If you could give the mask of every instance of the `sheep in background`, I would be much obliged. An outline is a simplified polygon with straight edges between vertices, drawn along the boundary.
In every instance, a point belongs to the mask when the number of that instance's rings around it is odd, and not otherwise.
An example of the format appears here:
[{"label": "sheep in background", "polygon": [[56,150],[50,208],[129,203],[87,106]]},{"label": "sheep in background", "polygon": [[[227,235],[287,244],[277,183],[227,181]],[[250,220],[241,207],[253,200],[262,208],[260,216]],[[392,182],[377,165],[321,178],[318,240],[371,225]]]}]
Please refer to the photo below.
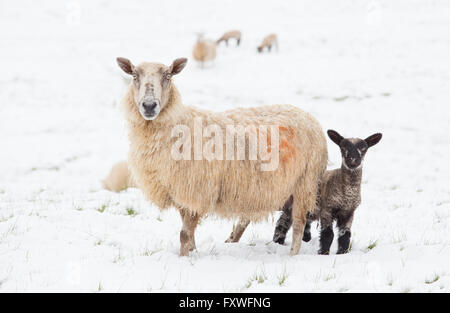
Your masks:
[{"label": "sheep in background", "polygon": [[[327,152],[326,139],[319,123],[309,114],[293,106],[287,105],[278,105],[236,109],[218,113],[183,105],[180,94],[172,81],[172,76],[180,73],[187,63],[187,58],[176,59],[169,67],[159,63],[143,63],[136,67],[126,58],[117,58],[118,65],[126,73],[133,76],[133,81],[130,85],[124,99],[124,104],[129,131],[130,147],[128,162],[133,178],[146,197],[161,209],[173,207],[179,210],[183,225],[180,234],[180,255],[185,256],[195,248],[194,232],[197,224],[205,214],[214,214],[226,218],[240,218],[250,221],[259,221],[266,218],[292,195],[293,199],[293,240],[291,248],[291,256],[299,253],[307,212],[314,211],[319,182],[327,165]],[[265,125],[279,125],[279,147],[270,145],[271,149],[279,152],[279,166],[270,172],[262,170],[263,163],[261,159],[249,160],[194,159],[192,149],[182,146],[184,154],[186,149],[190,159],[173,159],[173,151],[180,152],[180,147],[173,149],[174,144],[181,139],[171,136],[175,126],[181,125],[189,130],[190,134],[195,134],[194,125],[199,118],[207,125],[217,126],[224,134],[228,125],[252,126]],[[202,135],[199,140],[204,146],[210,139]],[[244,140],[246,152],[249,148],[249,140]],[[234,145],[232,152],[237,156],[237,149]]]},{"label": "sheep in background", "polygon": [[260,53],[264,51],[262,50],[265,48],[267,48],[270,53],[272,46],[276,46],[278,52],[278,39],[276,34],[270,34],[264,38],[261,44],[257,47],[257,51]]},{"label": "sheep in background", "polygon": [[[318,205],[313,213],[308,215],[303,237],[303,241],[308,242],[311,238],[310,227],[311,221],[320,220],[321,229],[319,254],[328,254],[334,237],[333,228],[333,221],[336,220],[339,229],[338,246],[337,254],[342,254],[347,252],[349,248],[351,233],[351,227],[355,210],[359,205],[361,201],[361,192],[362,164],[368,148],[373,146],[381,140],[383,134],[379,133],[372,135],[365,139],[353,138],[344,138],[334,130],[328,130],[328,135],[332,141],[340,147],[342,156],[342,164],[340,169],[330,170],[326,171],[322,180],[320,187],[320,194],[318,198]],[[292,223],[292,214],[291,216],[292,205],[285,205],[282,214],[277,222],[273,239],[274,242],[284,244],[286,234]]]},{"label": "sheep in background", "polygon": [[135,184],[132,178],[126,161],[121,161],[113,165],[107,177],[103,181],[103,187],[108,190],[112,191],[117,192],[121,191],[130,187],[135,187]]},{"label": "sheep in background", "polygon": [[198,38],[196,44],[194,45],[193,52],[193,58],[200,63],[203,68],[205,62],[208,61],[213,61],[216,57],[216,51],[217,43],[211,40],[207,39],[205,39],[203,35],[199,33]]},{"label": "sheep in background", "polygon": [[233,30],[225,33],[216,41],[217,45],[221,44],[220,43],[220,42],[225,41],[227,47],[228,45],[228,40],[232,38],[234,38],[236,41],[236,45],[238,46],[240,45],[241,37],[241,32],[238,30]]}]

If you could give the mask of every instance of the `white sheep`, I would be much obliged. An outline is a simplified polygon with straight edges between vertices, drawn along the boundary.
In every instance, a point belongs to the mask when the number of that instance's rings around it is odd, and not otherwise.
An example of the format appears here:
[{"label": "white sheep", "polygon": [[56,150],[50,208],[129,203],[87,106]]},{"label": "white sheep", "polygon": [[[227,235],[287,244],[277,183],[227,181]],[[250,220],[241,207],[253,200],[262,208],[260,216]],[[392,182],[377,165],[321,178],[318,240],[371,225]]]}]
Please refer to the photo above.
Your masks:
[{"label": "white sheep", "polygon": [[[307,213],[314,210],[319,183],[327,164],[327,150],[326,139],[319,123],[309,114],[291,105],[278,105],[236,109],[217,113],[183,105],[180,94],[172,81],[172,76],[181,72],[188,60],[184,58],[176,59],[169,67],[159,63],[143,63],[136,67],[127,59],[118,57],[117,62],[124,72],[134,77],[123,100],[129,129],[130,148],[128,161],[130,170],[137,185],[149,200],[161,208],[176,207],[180,212],[183,225],[180,235],[180,255],[185,256],[195,247],[194,233],[199,220],[207,213],[226,218],[240,218],[250,221],[258,221],[267,217],[276,210],[292,195],[293,199],[293,242],[291,248],[291,256],[299,252]],[[196,124],[200,119],[204,127],[215,126],[216,131],[226,133],[228,125],[240,125],[249,129],[245,137],[250,137],[257,127],[264,125],[275,125],[280,139],[275,142],[277,132],[271,132],[267,139],[267,153],[279,156],[279,165],[271,171],[262,169],[267,162],[262,159],[209,159],[205,158],[195,159],[195,151],[188,150],[188,141],[207,146],[211,139],[206,136],[196,137]],[[184,146],[174,146],[180,139],[172,136],[174,130],[181,126],[194,137],[186,137]],[[182,153],[189,158],[177,160],[173,155],[174,151]],[[251,150],[250,141],[245,139],[245,153]],[[237,143],[231,152],[233,156],[239,152]]]},{"label": "white sheep", "polygon": [[199,34],[197,41],[194,46],[193,51],[193,57],[196,61],[200,62],[201,66],[204,67],[204,63],[208,61],[212,61],[215,60],[217,53],[217,42],[207,39],[204,38],[202,34]]},{"label": "white sheep", "polygon": [[115,164],[114,164],[110,171],[108,175],[103,181],[103,187],[108,190],[112,191],[117,192],[124,190],[130,187],[135,187],[135,184],[131,176],[131,174],[128,168],[128,165],[126,161],[121,161]]},{"label": "white sheep", "polygon": [[242,35],[240,31],[238,30],[233,30],[225,33],[218,39],[216,43],[219,45],[223,40],[226,44],[227,47],[228,45],[228,41],[232,38],[234,38],[236,41],[236,45],[239,46],[241,41],[241,37]]}]

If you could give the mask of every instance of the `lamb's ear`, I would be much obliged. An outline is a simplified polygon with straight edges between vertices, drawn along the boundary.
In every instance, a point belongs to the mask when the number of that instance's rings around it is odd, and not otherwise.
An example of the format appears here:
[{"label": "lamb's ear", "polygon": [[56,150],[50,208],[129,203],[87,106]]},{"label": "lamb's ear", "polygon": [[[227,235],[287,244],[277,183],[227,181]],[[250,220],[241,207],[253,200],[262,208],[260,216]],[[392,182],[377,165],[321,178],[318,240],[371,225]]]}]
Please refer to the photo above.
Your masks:
[{"label": "lamb's ear", "polygon": [[135,69],[134,65],[132,64],[130,60],[129,60],[125,58],[119,57],[116,59],[119,66],[125,73],[132,75]]},{"label": "lamb's ear", "polygon": [[174,60],[172,64],[169,68],[168,73],[171,75],[175,75],[179,73],[183,70],[187,63],[187,58],[179,58],[175,60]]},{"label": "lamb's ear", "polygon": [[333,130],[328,130],[327,133],[329,137],[332,141],[338,145],[340,145],[340,143],[344,138],[337,132]]},{"label": "lamb's ear", "polygon": [[376,144],[381,140],[382,136],[382,134],[380,133],[376,133],[366,138],[365,140],[368,145],[368,147],[374,146]]}]

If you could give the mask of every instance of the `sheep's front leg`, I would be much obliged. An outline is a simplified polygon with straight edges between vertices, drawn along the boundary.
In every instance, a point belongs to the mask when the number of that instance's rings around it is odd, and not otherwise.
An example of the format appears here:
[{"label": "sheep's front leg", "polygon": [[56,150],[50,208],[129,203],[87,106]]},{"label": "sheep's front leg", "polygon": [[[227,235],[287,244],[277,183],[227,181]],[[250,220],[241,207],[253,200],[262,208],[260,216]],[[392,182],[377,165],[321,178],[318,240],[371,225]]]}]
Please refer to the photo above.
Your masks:
[{"label": "sheep's front leg", "polygon": [[245,230],[248,225],[249,225],[250,221],[242,218],[240,218],[237,224],[233,226],[233,230],[229,237],[225,242],[228,243],[235,243],[239,241]]},{"label": "sheep's front leg", "polygon": [[351,232],[351,227],[353,219],[354,212],[351,212],[351,213],[341,216],[338,217],[337,221],[337,225],[339,229],[338,245],[338,249],[337,254],[343,254],[348,252],[350,244]]},{"label": "sheep's front leg", "polygon": [[194,235],[195,233],[195,229],[200,219],[200,217],[197,213],[193,213],[184,209],[181,209],[180,213],[182,220],[182,229],[180,232],[180,256],[188,256],[190,251],[194,250],[196,248]]}]

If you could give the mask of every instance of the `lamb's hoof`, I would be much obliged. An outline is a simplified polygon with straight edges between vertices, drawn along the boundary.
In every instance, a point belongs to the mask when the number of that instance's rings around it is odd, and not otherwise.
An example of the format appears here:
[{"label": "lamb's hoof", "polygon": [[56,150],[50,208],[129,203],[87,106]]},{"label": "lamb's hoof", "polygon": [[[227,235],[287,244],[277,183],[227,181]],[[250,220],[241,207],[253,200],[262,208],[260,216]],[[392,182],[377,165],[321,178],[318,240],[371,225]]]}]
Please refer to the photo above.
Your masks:
[{"label": "lamb's hoof", "polygon": [[284,245],[285,241],[285,237],[274,237],[273,240],[274,242],[280,244],[280,245]]},{"label": "lamb's hoof", "polygon": [[318,254],[323,255],[329,255],[330,251],[328,250],[324,250],[320,249],[318,252]]},{"label": "lamb's hoof", "polygon": [[337,254],[344,254],[348,253],[348,249],[343,249],[339,248],[337,252]]},{"label": "lamb's hoof", "polygon": [[309,233],[304,233],[303,236],[302,240],[305,242],[309,242],[311,239],[311,234]]},{"label": "lamb's hoof", "polygon": [[227,239],[226,238],[225,243],[232,243],[233,242],[231,237]]}]

